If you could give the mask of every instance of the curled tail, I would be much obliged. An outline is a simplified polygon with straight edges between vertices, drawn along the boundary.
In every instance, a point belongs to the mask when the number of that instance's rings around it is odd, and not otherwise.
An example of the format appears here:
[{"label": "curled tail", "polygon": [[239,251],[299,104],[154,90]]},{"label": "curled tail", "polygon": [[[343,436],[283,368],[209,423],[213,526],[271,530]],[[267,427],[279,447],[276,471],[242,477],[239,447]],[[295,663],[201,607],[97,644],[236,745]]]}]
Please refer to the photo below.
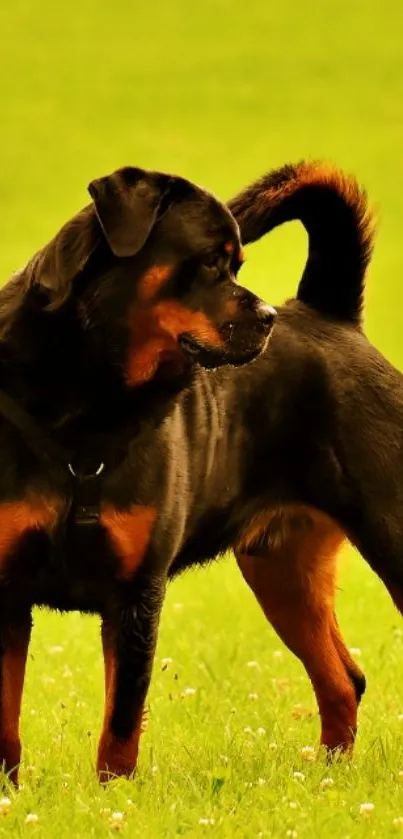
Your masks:
[{"label": "curled tail", "polygon": [[374,219],[369,207],[365,191],[361,189],[354,177],[346,175],[338,169],[320,162],[302,162],[292,165],[287,165],[264,176],[235,197],[228,204],[240,227],[243,244],[251,243],[282,223],[293,220],[300,220],[306,228],[309,239],[308,259],[297,292],[297,298],[319,312],[337,319],[358,325],[361,321],[365,275],[372,253],[374,236]]}]

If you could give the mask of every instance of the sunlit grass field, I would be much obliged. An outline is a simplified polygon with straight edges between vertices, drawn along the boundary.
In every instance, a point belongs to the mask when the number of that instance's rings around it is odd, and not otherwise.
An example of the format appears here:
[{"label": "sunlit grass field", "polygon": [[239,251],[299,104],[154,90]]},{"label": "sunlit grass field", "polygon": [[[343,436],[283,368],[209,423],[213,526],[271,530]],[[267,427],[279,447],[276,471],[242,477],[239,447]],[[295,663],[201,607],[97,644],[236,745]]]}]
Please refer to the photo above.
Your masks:
[{"label": "sunlit grass field", "polygon": [[[86,184],[124,163],[169,170],[196,180],[225,198],[270,167],[303,157],[326,157],[357,173],[378,209],[380,233],[368,284],[366,324],[369,336],[396,365],[403,368],[402,304],[403,140],[403,12],[399,0],[342,0],[334,5],[291,0],[287,5],[255,0],[248,4],[219,0],[155,2],[75,0],[60,5],[44,0],[6,0],[0,11],[0,115],[1,137],[0,198],[1,238],[0,267],[3,280],[56,232],[61,224],[88,200]],[[231,559],[209,569],[191,573],[171,586],[164,612],[150,700],[149,727],[143,738],[138,776],[134,782],[120,781],[100,790],[92,770],[102,713],[102,673],[97,619],[37,613],[23,708],[24,761],[21,792],[6,791],[11,803],[0,803],[0,836],[99,837],[116,834],[150,839],[180,835],[230,837],[389,837],[403,832],[403,624],[377,580],[351,551],[342,560],[338,614],[349,645],[354,648],[369,681],[360,716],[360,731],[354,759],[328,768],[323,757],[312,752],[318,741],[319,724],[311,689],[302,667],[282,646],[261,615]],[[306,237],[298,225],[289,225],[250,249],[242,280],[274,304],[294,292],[305,256]]]}]

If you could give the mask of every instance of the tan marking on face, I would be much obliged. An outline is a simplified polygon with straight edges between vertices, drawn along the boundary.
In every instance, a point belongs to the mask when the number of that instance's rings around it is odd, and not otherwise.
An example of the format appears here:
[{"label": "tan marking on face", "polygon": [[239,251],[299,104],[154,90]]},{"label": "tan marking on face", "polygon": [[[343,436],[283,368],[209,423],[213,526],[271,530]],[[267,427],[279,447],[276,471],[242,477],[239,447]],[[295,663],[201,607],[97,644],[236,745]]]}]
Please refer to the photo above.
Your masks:
[{"label": "tan marking on face", "polygon": [[170,300],[161,302],[154,307],[154,314],[161,330],[176,339],[183,333],[187,332],[206,345],[218,348],[222,348],[224,343],[217,329],[206,315],[200,311],[193,311],[188,309],[175,300]]},{"label": "tan marking on face", "polygon": [[126,381],[129,386],[138,386],[152,380],[156,374],[161,364],[165,364],[169,363],[173,371],[177,370],[178,374],[183,368],[183,357],[181,353],[179,345],[168,338],[156,336],[150,338],[148,342],[133,350],[130,356],[125,375]]},{"label": "tan marking on face", "polygon": [[172,267],[167,265],[155,265],[147,271],[141,279],[139,285],[139,296],[144,301],[149,301],[155,297],[172,274]]},{"label": "tan marking on face", "polygon": [[219,349],[223,348],[225,344],[217,329],[203,312],[189,310],[177,301],[173,300],[166,300],[158,303],[154,306],[136,312],[132,319],[132,345],[126,371],[126,382],[132,386],[141,384],[152,379],[156,373],[161,363],[169,362],[181,369],[183,357],[181,349],[177,341],[179,336],[185,332],[190,334],[205,345]]},{"label": "tan marking on face", "polygon": [[119,561],[119,576],[123,579],[130,579],[141,564],[146,552],[151,536],[153,526],[157,516],[157,512],[155,508],[147,506],[136,505],[127,511],[118,511],[108,505],[101,509],[100,522],[107,531],[110,541]]}]

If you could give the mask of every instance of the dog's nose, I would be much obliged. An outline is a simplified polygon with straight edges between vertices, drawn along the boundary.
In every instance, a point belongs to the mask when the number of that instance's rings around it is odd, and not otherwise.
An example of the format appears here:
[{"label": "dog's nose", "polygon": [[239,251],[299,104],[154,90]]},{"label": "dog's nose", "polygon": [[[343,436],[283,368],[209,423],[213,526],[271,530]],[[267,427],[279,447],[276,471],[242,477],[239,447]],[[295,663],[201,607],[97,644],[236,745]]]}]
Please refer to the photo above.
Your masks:
[{"label": "dog's nose", "polygon": [[264,303],[260,303],[257,308],[256,312],[260,321],[267,327],[271,327],[273,324],[277,314],[276,310],[271,306]]}]

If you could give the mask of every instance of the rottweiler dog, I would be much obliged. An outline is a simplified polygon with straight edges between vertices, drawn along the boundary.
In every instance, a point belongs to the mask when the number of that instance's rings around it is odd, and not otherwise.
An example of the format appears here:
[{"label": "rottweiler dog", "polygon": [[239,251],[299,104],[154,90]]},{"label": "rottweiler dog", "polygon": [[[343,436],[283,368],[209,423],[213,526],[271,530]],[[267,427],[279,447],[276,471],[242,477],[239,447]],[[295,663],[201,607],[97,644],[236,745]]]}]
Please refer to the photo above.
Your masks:
[{"label": "rottweiler dog", "polygon": [[[403,402],[401,377],[370,344],[361,329],[364,282],[375,234],[366,196],[354,179],[322,164],[302,163],[272,172],[229,202],[232,216],[205,194],[175,180],[176,198],[160,189],[157,210],[149,197],[154,176],[116,175],[92,188],[95,204],[66,227],[3,291],[3,391],[0,395],[4,459],[1,541],[2,690],[1,757],[15,779],[20,754],[18,719],[32,604],[100,613],[105,669],[105,715],[96,764],[101,780],[134,772],[166,581],[187,568],[210,560],[233,548],[244,576],[278,634],[305,665],[316,693],[322,724],[321,742],[330,751],[352,749],[365,679],[343,642],[333,610],[337,551],[345,538],[350,539],[384,581],[399,609],[403,607],[400,455],[403,445]],[[247,244],[284,222],[299,218],[308,231],[309,252],[296,297],[274,312],[234,284],[233,277],[242,259],[235,219]],[[151,210],[144,229],[144,205]]]},{"label": "rottweiler dog", "polygon": [[204,511],[206,495],[201,489],[200,468],[209,484],[213,458],[220,457],[216,442],[228,432],[225,406],[210,408],[215,380],[201,375],[191,388],[196,369],[245,364],[256,358],[266,347],[275,317],[274,310],[234,281],[243,259],[238,227],[228,209],[208,193],[182,178],[128,167],[90,183],[91,204],[82,210],[2,288],[0,295],[0,763],[17,784],[20,759],[19,716],[33,605],[101,614],[106,681],[105,717],[98,758],[99,775],[131,773],[135,765],[142,710],[149,680],[159,614],[169,568]]}]

